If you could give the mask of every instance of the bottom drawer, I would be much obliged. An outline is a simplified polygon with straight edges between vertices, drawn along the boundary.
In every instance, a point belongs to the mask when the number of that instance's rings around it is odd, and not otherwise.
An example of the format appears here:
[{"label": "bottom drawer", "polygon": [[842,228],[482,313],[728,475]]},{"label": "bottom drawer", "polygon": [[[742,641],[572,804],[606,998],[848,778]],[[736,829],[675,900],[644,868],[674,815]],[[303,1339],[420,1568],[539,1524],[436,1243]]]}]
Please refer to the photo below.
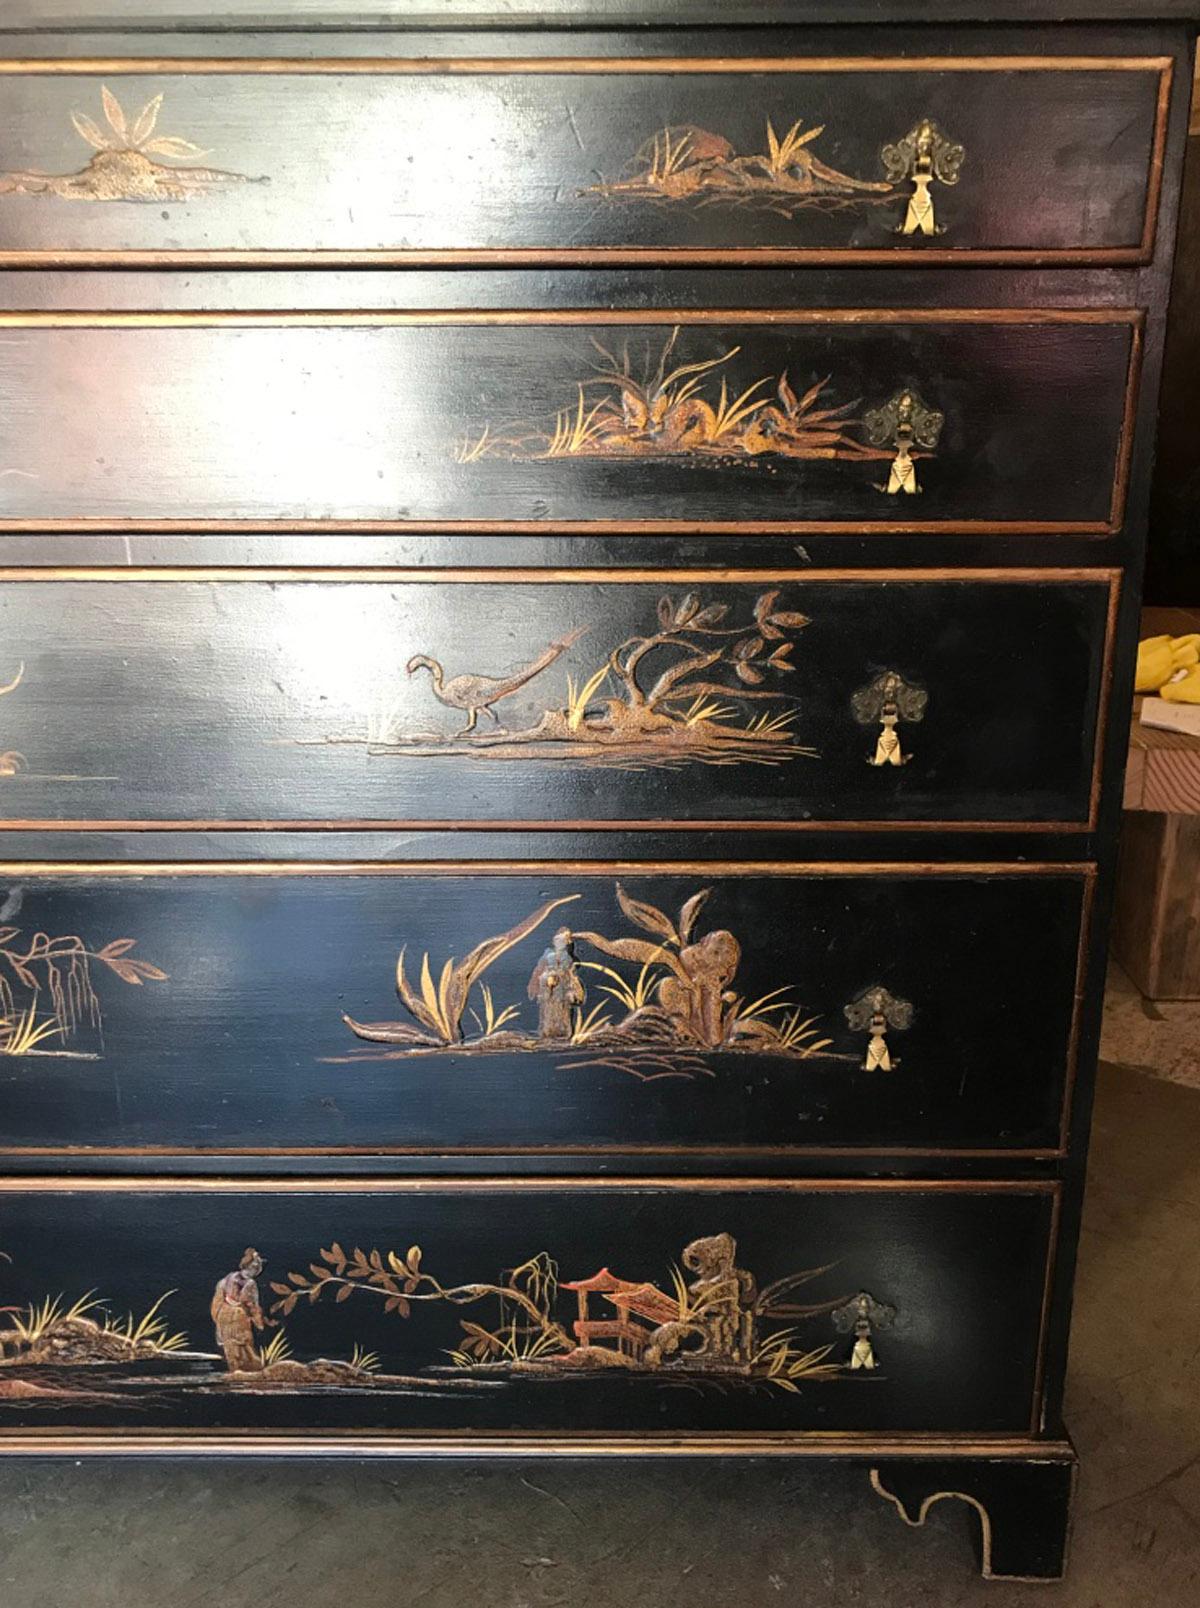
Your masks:
[{"label": "bottom drawer", "polygon": [[858,1432],[1027,1433],[1036,1421],[1047,1275],[1058,1199],[1053,1182],[473,1181],[234,1182],[29,1179],[1,1184],[0,1436],[124,1432],[249,1430],[330,1435],[532,1432],[560,1440],[571,1433]]}]

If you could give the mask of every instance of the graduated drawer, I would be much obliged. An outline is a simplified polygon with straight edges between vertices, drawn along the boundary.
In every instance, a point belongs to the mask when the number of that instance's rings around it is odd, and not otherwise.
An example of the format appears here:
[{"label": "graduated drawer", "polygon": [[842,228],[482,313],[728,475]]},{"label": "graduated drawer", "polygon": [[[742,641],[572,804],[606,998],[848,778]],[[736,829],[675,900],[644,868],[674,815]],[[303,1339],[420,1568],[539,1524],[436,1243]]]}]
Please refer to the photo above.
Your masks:
[{"label": "graduated drawer", "polygon": [[[1038,1420],[1044,1308],[1058,1197],[1053,1183],[702,1182],[467,1181],[35,1181],[0,1186],[5,1232],[5,1313],[0,1316],[0,1448],[15,1450],[29,1437],[120,1434],[128,1451],[144,1436],[283,1431],[323,1440],[439,1437],[673,1437],[711,1433],[1029,1433]],[[270,1328],[252,1328],[252,1293],[222,1294],[243,1263]],[[291,1357],[262,1366],[261,1347],[284,1337]],[[19,1334],[26,1304],[43,1318],[30,1340]],[[125,1335],[153,1307],[137,1342]],[[209,1313],[217,1289],[220,1331]]]},{"label": "graduated drawer", "polygon": [[866,262],[1147,261],[1153,248],[1172,66],[1169,56],[1052,55],[1035,35],[1024,54],[755,56],[652,54],[636,35],[611,36],[607,57],[525,58],[529,34],[500,39],[497,54],[418,59],[9,61],[0,65],[8,135],[0,184],[0,222],[7,264],[117,263],[604,262]]},{"label": "graduated drawer", "polygon": [[472,862],[2,865],[3,1151],[11,1157],[208,1152],[280,1158],[296,1154],[663,1155],[676,1167],[765,1152],[1056,1155],[1065,1141],[1077,1051],[1077,1015],[1092,879],[1087,865]]},{"label": "graduated drawer", "polygon": [[8,571],[0,575],[1,801],[8,826],[349,824],[616,827],[727,824],[766,828],[989,825],[1082,828],[1093,824],[1118,572],[1105,570],[860,571],[608,570],[390,572],[154,571]]},{"label": "graduated drawer", "polygon": [[625,533],[969,532],[1106,534],[1120,527],[1125,501],[1143,321],[1136,310],[895,309],[818,309],[564,311],[0,313],[6,359],[0,374],[0,529],[326,529],[335,523],[370,529],[499,534],[556,530]]}]

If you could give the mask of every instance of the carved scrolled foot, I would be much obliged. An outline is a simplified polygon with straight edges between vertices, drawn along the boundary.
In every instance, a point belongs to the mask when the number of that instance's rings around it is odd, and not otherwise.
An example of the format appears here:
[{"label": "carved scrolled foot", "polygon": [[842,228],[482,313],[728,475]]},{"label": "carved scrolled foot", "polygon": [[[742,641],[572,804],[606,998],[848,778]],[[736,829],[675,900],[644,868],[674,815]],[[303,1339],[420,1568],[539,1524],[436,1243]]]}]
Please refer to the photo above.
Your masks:
[{"label": "carved scrolled foot", "polygon": [[1073,1452],[1056,1450],[1055,1455],[1020,1459],[908,1459],[872,1466],[869,1477],[873,1491],[892,1505],[909,1528],[923,1528],[932,1510],[945,1501],[970,1507],[978,1518],[976,1547],[982,1577],[990,1580],[1055,1581],[1064,1577],[1077,1463]]}]

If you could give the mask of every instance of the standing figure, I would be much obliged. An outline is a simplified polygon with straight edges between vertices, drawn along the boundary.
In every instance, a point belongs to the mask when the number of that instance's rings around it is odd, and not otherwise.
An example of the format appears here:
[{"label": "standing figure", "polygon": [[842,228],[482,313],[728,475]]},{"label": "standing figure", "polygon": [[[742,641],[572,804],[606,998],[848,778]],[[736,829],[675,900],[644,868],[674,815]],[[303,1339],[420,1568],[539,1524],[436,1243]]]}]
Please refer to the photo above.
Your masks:
[{"label": "standing figure", "polygon": [[562,927],[554,935],[552,942],[539,959],[528,984],[528,997],[537,1003],[539,1018],[539,1039],[557,1041],[570,1040],[574,1028],[573,1011],[584,1003],[585,993],[572,947],[572,932]]},{"label": "standing figure", "polygon": [[893,185],[910,179],[913,187],[909,197],[904,222],[896,229],[899,234],[932,236],[943,231],[937,226],[931,186],[935,180],[948,185],[957,183],[965,152],[961,145],[947,139],[933,121],[925,118],[903,138],[883,148],[881,158]]},{"label": "standing figure", "polygon": [[262,1370],[263,1362],[254,1340],[254,1334],[265,1326],[256,1280],[263,1270],[263,1261],[256,1249],[248,1248],[242,1256],[238,1270],[228,1273],[216,1285],[210,1308],[216,1331],[216,1337],[230,1372],[256,1372]]}]

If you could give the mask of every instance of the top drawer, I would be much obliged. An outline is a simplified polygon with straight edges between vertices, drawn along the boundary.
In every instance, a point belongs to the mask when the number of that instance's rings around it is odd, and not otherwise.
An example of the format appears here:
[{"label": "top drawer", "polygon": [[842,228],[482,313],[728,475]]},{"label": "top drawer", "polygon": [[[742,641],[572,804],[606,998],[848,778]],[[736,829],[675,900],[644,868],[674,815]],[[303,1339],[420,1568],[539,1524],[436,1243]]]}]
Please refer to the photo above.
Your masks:
[{"label": "top drawer", "polygon": [[[391,262],[717,263],[1049,261],[1128,263],[1147,261],[1153,249],[1172,61],[1160,56],[701,57],[616,55],[601,57],[363,59],[13,60],[2,62],[7,171],[0,172],[0,264]],[[643,50],[632,37],[612,49]]]}]

